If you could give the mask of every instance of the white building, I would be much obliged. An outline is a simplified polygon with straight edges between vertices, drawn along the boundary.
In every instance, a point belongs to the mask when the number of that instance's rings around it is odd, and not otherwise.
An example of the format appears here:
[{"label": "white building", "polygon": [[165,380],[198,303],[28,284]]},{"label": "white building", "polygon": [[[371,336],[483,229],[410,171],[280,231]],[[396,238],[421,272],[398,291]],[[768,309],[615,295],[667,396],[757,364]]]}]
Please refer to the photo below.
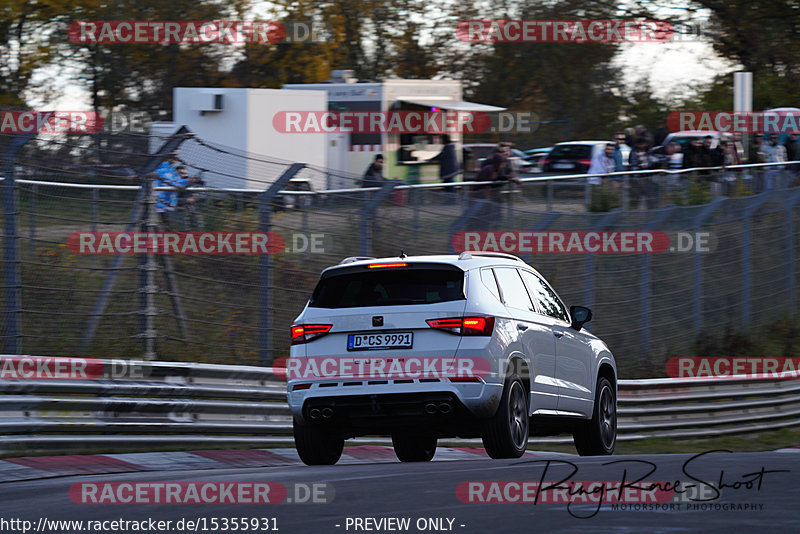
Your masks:
[{"label": "white building", "polygon": [[[321,169],[327,168],[326,136],[314,133],[300,134],[287,134],[275,130],[272,119],[278,112],[290,110],[299,111],[326,111],[328,107],[327,93],[323,91],[301,91],[270,89],[230,88],[192,88],[178,87],[173,90],[173,123],[154,123],[151,132],[151,151],[156,150],[170,134],[184,125],[207,145],[192,141],[183,142],[179,151],[180,158],[190,166],[192,173],[204,171],[202,177],[209,186],[265,190],[286,168],[287,164],[299,162]],[[327,175],[317,171],[302,171],[299,177],[309,180],[314,190],[327,189]]]},{"label": "white building", "polygon": [[[330,82],[310,84],[287,84],[282,87],[286,90],[326,91],[329,111],[419,111],[428,112],[434,109],[449,111],[490,112],[501,111],[505,108],[462,101],[462,83],[457,80],[427,80],[387,79],[381,82],[360,83],[354,78],[352,70],[333,71]],[[343,132],[327,134],[327,159],[330,170],[362,176],[376,154],[383,154],[385,162],[384,177],[410,182],[419,181],[438,181],[438,168],[434,165],[420,163],[439,153],[442,148],[441,137],[436,135],[414,135],[408,134]],[[450,135],[460,155],[462,136],[457,133]],[[337,186],[332,179],[332,188]]]}]

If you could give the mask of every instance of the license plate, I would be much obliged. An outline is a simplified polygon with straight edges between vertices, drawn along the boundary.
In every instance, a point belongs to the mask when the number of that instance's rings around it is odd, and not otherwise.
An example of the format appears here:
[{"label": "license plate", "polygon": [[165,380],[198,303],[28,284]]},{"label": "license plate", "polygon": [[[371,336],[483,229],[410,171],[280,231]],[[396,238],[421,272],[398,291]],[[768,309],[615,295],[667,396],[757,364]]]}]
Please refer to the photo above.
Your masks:
[{"label": "license plate", "polygon": [[352,351],[361,350],[374,350],[404,348],[411,348],[413,340],[413,332],[394,332],[392,333],[370,334],[352,334],[348,335],[347,349]]},{"label": "license plate", "polygon": [[569,169],[574,168],[575,165],[570,163],[557,163],[553,164],[553,169]]}]

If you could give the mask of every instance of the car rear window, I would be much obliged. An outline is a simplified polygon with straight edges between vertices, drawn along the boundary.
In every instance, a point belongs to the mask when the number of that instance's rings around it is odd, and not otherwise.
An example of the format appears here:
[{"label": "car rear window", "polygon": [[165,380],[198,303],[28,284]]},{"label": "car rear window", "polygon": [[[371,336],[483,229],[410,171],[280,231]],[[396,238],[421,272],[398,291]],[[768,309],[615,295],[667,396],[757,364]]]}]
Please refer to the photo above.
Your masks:
[{"label": "car rear window", "polygon": [[549,156],[550,159],[558,158],[567,159],[591,159],[591,145],[563,145],[554,147]]},{"label": "car rear window", "polygon": [[463,293],[464,272],[459,269],[417,269],[392,269],[363,272],[350,272],[345,274],[328,276],[321,279],[313,293],[309,306],[319,308],[344,308],[368,306],[379,306],[429,304],[466,299]]}]

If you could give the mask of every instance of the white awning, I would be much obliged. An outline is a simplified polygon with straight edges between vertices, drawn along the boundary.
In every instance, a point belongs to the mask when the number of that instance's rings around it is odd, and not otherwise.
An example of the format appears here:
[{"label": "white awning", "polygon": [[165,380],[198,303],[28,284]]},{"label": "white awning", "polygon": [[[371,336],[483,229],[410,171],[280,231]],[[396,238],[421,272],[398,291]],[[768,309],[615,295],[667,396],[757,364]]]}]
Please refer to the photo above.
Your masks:
[{"label": "white awning", "polygon": [[436,107],[448,110],[463,111],[472,111],[493,112],[506,110],[508,108],[487,105],[473,102],[443,98],[404,98],[399,101],[406,103],[428,107]]}]

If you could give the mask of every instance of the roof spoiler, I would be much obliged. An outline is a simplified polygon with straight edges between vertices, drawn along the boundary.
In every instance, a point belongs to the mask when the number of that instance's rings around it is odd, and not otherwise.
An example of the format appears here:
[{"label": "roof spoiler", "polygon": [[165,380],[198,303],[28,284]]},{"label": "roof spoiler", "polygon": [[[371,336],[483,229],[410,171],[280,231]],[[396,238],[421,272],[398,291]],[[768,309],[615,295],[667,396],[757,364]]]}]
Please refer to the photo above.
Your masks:
[{"label": "roof spoiler", "polygon": [[348,257],[340,261],[338,265],[343,265],[351,263],[358,261],[367,260],[373,260],[377,258],[372,257],[368,257],[356,256],[354,257]]},{"label": "roof spoiler", "polygon": [[464,260],[471,259],[475,256],[492,257],[502,258],[507,259],[519,261],[524,263],[522,259],[516,256],[510,254],[497,252],[477,251],[465,251],[460,254],[458,260]]}]

